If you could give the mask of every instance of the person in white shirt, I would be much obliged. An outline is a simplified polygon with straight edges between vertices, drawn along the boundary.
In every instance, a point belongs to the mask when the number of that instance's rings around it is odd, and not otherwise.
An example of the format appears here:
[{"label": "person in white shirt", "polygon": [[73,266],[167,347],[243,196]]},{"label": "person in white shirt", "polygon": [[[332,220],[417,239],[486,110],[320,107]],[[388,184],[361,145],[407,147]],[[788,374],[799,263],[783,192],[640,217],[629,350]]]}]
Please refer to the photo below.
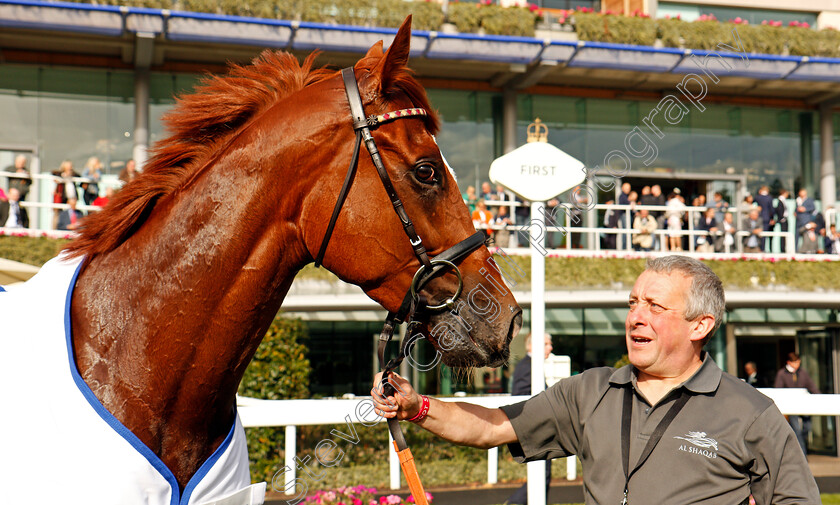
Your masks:
[{"label": "person in white shirt", "polygon": [[0,201],[0,226],[8,228],[29,228],[29,221],[26,209],[20,205],[20,191],[13,187],[8,191],[8,201]]}]

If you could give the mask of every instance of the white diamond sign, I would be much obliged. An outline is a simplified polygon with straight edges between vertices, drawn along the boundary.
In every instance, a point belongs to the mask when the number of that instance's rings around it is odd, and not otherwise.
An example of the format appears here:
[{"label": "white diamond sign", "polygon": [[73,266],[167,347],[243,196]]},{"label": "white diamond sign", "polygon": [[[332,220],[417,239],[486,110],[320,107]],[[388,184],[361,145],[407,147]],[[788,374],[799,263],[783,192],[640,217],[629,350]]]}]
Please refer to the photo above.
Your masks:
[{"label": "white diamond sign", "polygon": [[547,201],[583,182],[585,178],[584,164],[556,147],[546,142],[530,142],[494,160],[490,167],[489,177],[494,184],[501,184],[523,198],[530,201]]}]

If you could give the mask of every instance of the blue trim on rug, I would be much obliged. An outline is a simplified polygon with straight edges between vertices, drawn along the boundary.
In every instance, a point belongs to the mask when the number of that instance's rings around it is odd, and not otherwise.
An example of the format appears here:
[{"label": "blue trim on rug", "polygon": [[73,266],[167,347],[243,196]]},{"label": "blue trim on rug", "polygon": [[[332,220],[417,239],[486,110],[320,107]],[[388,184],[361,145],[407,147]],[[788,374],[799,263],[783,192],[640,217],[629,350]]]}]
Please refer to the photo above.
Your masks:
[{"label": "blue trim on rug", "polygon": [[172,491],[170,499],[170,505],[187,505],[190,496],[195,488],[218,460],[231,442],[236,426],[236,417],[226,438],[223,442],[190,480],[186,487],[183,499],[181,499],[179,485],[173,473],[161,459],[111,413],[104,407],[81,376],[76,365],[74,351],[72,345],[72,332],[70,314],[72,294],[84,260],[79,263],[68,287],[65,306],[65,332],[68,358],[72,377],[80,391],[97,414],[133,447],[148,460],[151,465],[161,474],[170,485]]}]

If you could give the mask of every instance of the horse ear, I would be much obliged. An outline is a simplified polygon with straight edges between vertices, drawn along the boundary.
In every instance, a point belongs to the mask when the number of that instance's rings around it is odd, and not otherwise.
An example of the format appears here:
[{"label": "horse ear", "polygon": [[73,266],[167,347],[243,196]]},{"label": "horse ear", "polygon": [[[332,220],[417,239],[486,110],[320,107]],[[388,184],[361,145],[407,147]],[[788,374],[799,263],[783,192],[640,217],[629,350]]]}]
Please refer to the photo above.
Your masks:
[{"label": "horse ear", "polygon": [[379,91],[384,91],[389,89],[390,79],[401,69],[405,68],[409,58],[411,35],[411,26],[412,16],[408,15],[400,27],[392,43],[380,61],[373,70],[372,74],[375,80],[379,80],[378,85]]},{"label": "horse ear", "polygon": [[364,58],[371,57],[382,57],[384,53],[383,48],[383,42],[384,41],[380,40],[371,47],[366,54]]}]

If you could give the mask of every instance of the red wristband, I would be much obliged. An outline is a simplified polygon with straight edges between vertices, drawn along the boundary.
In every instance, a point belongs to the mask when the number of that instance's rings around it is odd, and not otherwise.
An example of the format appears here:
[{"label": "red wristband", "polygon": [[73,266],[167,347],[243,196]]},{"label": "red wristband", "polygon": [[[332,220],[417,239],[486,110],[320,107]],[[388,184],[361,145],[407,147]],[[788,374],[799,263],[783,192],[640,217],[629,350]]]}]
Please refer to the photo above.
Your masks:
[{"label": "red wristband", "polygon": [[410,422],[419,422],[423,420],[427,416],[429,409],[430,405],[430,401],[428,397],[424,395],[421,395],[422,401],[422,405],[420,410],[415,416],[407,420]]}]

